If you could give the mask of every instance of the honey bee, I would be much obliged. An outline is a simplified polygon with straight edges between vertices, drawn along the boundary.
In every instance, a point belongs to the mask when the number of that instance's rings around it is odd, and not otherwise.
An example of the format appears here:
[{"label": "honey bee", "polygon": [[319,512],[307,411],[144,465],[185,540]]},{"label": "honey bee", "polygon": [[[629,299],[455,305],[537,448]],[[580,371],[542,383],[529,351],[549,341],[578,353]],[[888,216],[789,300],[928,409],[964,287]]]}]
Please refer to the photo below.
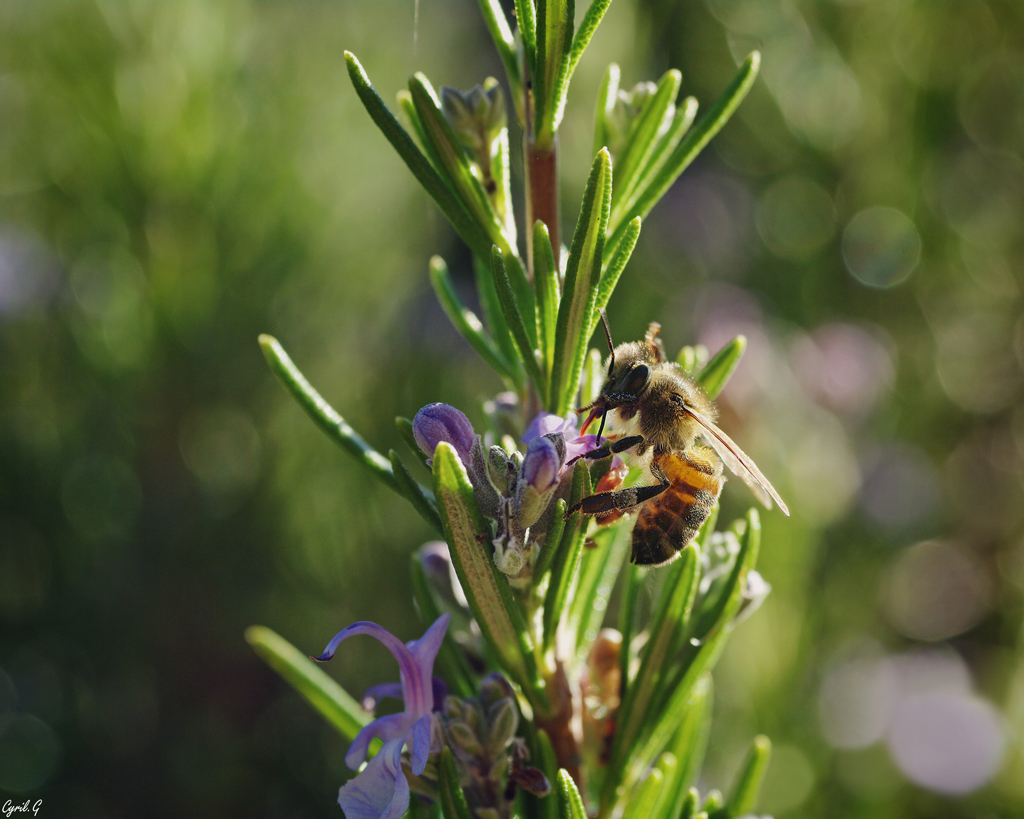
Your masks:
[{"label": "honey bee", "polygon": [[[785,504],[751,459],[715,424],[716,408],[705,392],[674,363],[666,359],[656,323],[651,323],[644,340],[613,346],[608,325],[601,314],[611,353],[606,380],[596,401],[578,412],[591,411],[582,429],[599,417],[598,448],[579,456],[592,461],[630,451],[658,483],[593,494],[571,507],[565,514],[601,515],[640,509],[633,532],[631,562],[641,565],[660,566],[672,561],[695,536],[718,499],[725,479],[722,462],[745,482],[768,509],[774,500],[786,515],[790,514]],[[602,444],[602,433],[609,418],[614,426],[614,437]],[[697,445],[698,437],[703,438],[710,446]]]}]

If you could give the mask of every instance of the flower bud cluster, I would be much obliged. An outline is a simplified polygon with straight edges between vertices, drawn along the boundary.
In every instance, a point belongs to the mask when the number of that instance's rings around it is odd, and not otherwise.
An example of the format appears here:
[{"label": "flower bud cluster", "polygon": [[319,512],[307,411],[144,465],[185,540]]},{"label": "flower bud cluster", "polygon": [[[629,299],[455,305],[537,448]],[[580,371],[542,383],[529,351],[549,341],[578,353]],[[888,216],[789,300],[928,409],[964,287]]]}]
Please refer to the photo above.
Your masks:
[{"label": "flower bud cluster", "polygon": [[441,723],[447,745],[451,748],[461,775],[460,780],[470,802],[476,806],[476,815],[482,819],[500,819],[510,814],[516,786],[525,787],[536,793],[546,793],[551,787],[541,771],[523,764],[527,756],[525,746],[515,736],[519,721],[519,714],[513,689],[501,674],[493,673],[482,679],[477,698],[463,699],[452,696],[446,698],[441,715]]},{"label": "flower bud cluster", "polygon": [[626,142],[632,129],[643,109],[646,102],[657,90],[655,83],[647,81],[637,83],[630,91],[620,89],[617,93],[612,109],[606,121],[608,132],[609,149],[613,156],[617,156]]},{"label": "flower bud cluster", "polygon": [[465,465],[481,512],[495,522],[493,544],[495,566],[510,578],[520,578],[529,573],[534,543],[550,522],[552,506],[567,473],[567,432],[571,433],[576,449],[586,448],[590,442],[581,443],[571,420],[545,415],[539,416],[524,436],[527,445],[525,454],[495,444],[485,450],[482,438],[476,434],[465,415],[453,407],[443,404],[431,404],[421,410],[414,419],[413,430],[417,442],[426,455],[431,455],[439,442],[445,441],[454,447]]},{"label": "flower bud cluster", "polygon": [[490,78],[483,86],[477,85],[471,91],[464,93],[449,87],[441,87],[442,110],[461,144],[476,164],[482,169],[489,169],[496,142],[507,125],[506,104],[499,84]]}]

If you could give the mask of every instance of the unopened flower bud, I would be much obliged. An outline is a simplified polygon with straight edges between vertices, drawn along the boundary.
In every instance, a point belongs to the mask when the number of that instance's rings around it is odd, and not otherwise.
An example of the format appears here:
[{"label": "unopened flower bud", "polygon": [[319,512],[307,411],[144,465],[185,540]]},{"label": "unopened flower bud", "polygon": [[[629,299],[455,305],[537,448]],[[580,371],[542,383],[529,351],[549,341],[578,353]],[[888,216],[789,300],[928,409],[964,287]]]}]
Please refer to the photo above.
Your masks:
[{"label": "unopened flower bud", "polygon": [[530,442],[523,463],[520,478],[538,492],[545,492],[557,483],[561,460],[558,449],[549,436],[543,436]]},{"label": "unopened flower bud", "polygon": [[517,467],[502,447],[495,445],[490,448],[487,461],[488,474],[491,482],[496,490],[503,495],[508,495],[510,485],[515,475]]},{"label": "unopened flower bud", "polygon": [[488,727],[486,741],[487,751],[492,757],[502,754],[515,735],[518,724],[518,712],[515,703],[512,699],[504,699],[493,705],[488,715]]},{"label": "unopened flower bud", "polygon": [[479,698],[484,707],[488,709],[501,700],[508,698],[515,699],[515,691],[505,677],[500,672],[492,672],[482,679],[479,686]]},{"label": "unopened flower bud", "polygon": [[464,609],[468,608],[468,602],[459,580],[452,561],[447,543],[440,541],[430,541],[422,546],[418,552],[418,557],[431,586],[439,595],[445,603]]},{"label": "unopened flower bud", "polygon": [[465,757],[477,757],[483,755],[484,749],[476,734],[468,724],[460,720],[455,720],[447,723],[445,730],[449,741],[455,750]]},{"label": "unopened flower bud", "polygon": [[493,484],[489,474],[488,453],[485,453],[481,436],[476,436],[470,451],[470,457],[466,466],[474,491],[474,496],[482,514],[493,519],[497,517],[499,509],[500,491]]},{"label": "unopened flower bud", "polygon": [[507,125],[507,116],[504,98],[499,84],[489,82],[486,89],[478,85],[466,94],[447,86],[441,89],[442,110],[461,144],[479,164],[487,164],[491,155],[493,142]]},{"label": "unopened flower bud", "polygon": [[531,441],[524,459],[517,486],[514,511],[517,524],[524,530],[538,520],[546,507],[558,482],[558,473],[562,464],[558,449],[548,436],[542,436]]},{"label": "unopened flower bud", "polygon": [[464,463],[468,461],[470,452],[476,436],[470,420],[460,410],[443,403],[434,403],[421,408],[413,420],[413,433],[417,444],[427,457],[432,457],[438,444],[444,441],[453,446]]},{"label": "unopened flower bud", "polygon": [[607,119],[609,142],[608,148],[615,157],[622,148],[634,123],[641,112],[647,99],[656,92],[657,87],[652,81],[638,83],[630,90],[619,90],[612,110]]}]

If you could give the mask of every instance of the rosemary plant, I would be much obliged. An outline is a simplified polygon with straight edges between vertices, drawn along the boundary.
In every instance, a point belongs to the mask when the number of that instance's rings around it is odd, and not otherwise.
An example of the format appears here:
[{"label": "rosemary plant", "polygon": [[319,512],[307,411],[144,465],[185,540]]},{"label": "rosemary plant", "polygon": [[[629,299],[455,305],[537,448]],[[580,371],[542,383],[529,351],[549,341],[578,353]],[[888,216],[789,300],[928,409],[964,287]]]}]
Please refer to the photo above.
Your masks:
[{"label": "rosemary plant", "polygon": [[[717,507],[673,563],[655,570],[627,563],[631,520],[625,516],[566,514],[585,497],[639,479],[621,463],[578,459],[600,442],[579,432],[574,409],[594,402],[603,386],[602,354],[587,347],[638,238],[642,219],[732,114],[756,78],[759,56],[750,54],[723,95],[698,119],[695,99],[677,101],[681,74],[669,70],[659,81],[621,90],[617,65],[608,66],[596,108],[594,160],[566,254],[558,221],[558,133],[570,78],[611,0],[593,0],[576,29],[573,0],[515,0],[515,34],[496,0],[480,0],[480,9],[506,70],[507,92],[491,77],[467,93],[433,86],[419,73],[397,99],[404,126],[381,99],[355,55],[345,53],[352,84],[373,120],[472,251],[482,318],[461,303],[442,258],[430,260],[429,279],[454,326],[508,387],[477,414],[485,431],[480,435],[464,412],[442,403],[396,421],[414,459],[426,460],[433,486],[421,486],[395,450],[384,457],[363,440],[306,380],[274,338],[259,339],[270,366],[314,422],[375,476],[404,497],[444,540],[422,548],[410,561],[417,602],[427,631],[406,644],[376,624],[361,621],[341,631],[315,660],[329,660],[350,635],[370,635],[386,644],[400,665],[400,682],[374,687],[363,700],[401,696],[403,712],[375,719],[308,657],[265,627],[251,627],[246,636],[257,652],[352,743],[345,762],[360,773],[342,788],[338,799],[349,819],[415,816],[641,819],[700,816],[733,817],[751,813],[769,754],[769,741],[758,736],[727,798],[715,789],[702,796],[694,786],[708,737],[712,668],[739,616],[753,609],[768,589],[754,570],[761,533],[756,511],[716,532]],[[706,362],[692,347],[679,353],[677,364],[714,399],[739,361],[746,343],[739,337]],[[526,236],[517,236],[509,168],[508,107],[523,128]],[[636,605],[639,590],[651,572],[661,573],[651,616],[642,619]],[[603,622],[615,584],[622,586],[617,625]]]}]

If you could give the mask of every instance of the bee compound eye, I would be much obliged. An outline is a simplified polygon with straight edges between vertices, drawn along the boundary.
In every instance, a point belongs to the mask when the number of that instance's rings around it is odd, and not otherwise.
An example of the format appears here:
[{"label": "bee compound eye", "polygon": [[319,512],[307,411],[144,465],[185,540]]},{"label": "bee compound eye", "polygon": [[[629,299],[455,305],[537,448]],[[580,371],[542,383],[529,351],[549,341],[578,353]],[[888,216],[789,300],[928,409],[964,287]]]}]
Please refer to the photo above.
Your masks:
[{"label": "bee compound eye", "polygon": [[621,392],[630,395],[637,395],[645,388],[650,376],[650,368],[644,364],[638,364],[626,375],[621,388]]}]

